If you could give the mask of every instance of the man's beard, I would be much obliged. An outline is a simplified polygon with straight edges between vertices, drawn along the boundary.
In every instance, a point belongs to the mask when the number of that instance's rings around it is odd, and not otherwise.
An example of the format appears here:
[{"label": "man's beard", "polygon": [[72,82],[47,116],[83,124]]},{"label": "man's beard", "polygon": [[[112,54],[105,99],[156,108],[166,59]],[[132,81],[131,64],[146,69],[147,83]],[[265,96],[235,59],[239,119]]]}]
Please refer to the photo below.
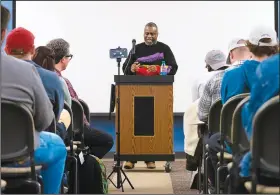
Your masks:
[{"label": "man's beard", "polygon": [[152,42],[149,42],[145,41],[146,45],[155,45],[157,42],[157,40],[152,40]]}]

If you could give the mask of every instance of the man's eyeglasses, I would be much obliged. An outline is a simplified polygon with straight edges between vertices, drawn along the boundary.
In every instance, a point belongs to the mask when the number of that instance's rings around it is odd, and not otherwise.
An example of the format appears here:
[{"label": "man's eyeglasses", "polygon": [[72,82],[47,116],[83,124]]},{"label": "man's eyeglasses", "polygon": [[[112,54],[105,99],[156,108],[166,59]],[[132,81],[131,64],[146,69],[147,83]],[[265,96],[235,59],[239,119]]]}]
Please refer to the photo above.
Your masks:
[{"label": "man's eyeglasses", "polygon": [[71,54],[65,56],[65,57],[69,58],[70,61],[73,57],[73,55]]}]

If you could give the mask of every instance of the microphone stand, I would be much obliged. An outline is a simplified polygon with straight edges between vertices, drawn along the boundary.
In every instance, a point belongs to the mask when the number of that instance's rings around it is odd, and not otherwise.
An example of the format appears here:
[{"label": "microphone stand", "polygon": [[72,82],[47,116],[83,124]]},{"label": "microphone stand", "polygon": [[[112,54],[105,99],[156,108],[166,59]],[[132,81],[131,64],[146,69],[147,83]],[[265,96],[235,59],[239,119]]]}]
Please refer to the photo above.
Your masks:
[{"label": "microphone stand", "polygon": [[[134,188],[124,171],[123,172],[122,166],[120,160],[120,66],[121,58],[117,58],[118,67],[118,71],[117,94],[117,99],[116,103],[118,104],[117,109],[117,122],[118,124],[116,133],[117,141],[116,159],[116,163],[114,164],[112,172],[111,172],[107,178],[114,186],[114,187],[118,189],[122,188],[122,192],[124,192],[123,185],[126,179],[132,189],[134,189]],[[110,179],[111,175],[115,172],[117,173],[117,184],[116,184]],[[121,174],[125,175],[124,176],[124,180],[122,180],[122,176]]]},{"label": "microphone stand", "polygon": [[127,72],[126,72],[130,62],[132,58],[132,54],[133,56],[132,51],[129,56],[129,59],[124,70],[124,75],[127,75]]}]

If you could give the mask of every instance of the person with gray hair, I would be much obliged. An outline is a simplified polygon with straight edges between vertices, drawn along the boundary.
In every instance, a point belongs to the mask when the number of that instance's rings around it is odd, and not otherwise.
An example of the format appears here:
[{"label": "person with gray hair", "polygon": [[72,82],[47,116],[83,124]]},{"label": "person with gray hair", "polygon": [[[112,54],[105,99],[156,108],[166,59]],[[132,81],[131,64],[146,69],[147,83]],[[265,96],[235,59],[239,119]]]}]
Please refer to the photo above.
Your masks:
[{"label": "person with gray hair", "polygon": [[[112,136],[109,134],[103,131],[95,129],[90,127],[90,121],[88,121],[84,113],[83,119],[84,117],[84,137],[85,145],[89,147],[91,151],[91,153],[101,159],[110,151],[113,146],[114,142]],[[57,38],[59,39],[54,39],[49,42],[46,46],[50,48],[54,51],[55,65],[55,70],[58,75],[64,79],[68,87],[69,93],[70,91],[71,98],[78,100],[80,100],[70,81],[66,78],[62,76],[61,72],[65,70],[67,67],[73,56],[70,52],[70,44],[65,40],[61,38]],[[81,135],[77,135],[74,139],[79,140],[81,139]]]}]

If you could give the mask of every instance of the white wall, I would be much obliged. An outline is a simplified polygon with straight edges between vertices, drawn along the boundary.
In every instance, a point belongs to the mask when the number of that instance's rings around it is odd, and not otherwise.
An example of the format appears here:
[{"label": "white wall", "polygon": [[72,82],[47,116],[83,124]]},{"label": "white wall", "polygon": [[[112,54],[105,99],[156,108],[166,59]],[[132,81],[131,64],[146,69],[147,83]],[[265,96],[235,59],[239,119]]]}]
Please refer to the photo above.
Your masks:
[{"label": "white wall", "polygon": [[109,108],[110,85],[113,81],[113,75],[117,73],[116,61],[109,59],[109,49],[119,47],[131,48],[131,40],[135,38],[138,44],[143,41],[143,30],[146,23],[152,21],[159,26],[159,40],[169,45],[173,51],[179,67],[175,78],[174,91],[174,112],[184,112],[191,101],[191,90],[192,82],[204,71],[204,56],[211,49],[220,49],[227,53],[227,44],[233,37],[240,36],[246,38],[254,25],[265,24],[274,27],[274,8],[273,1],[267,1],[259,2],[255,1],[249,2],[242,1],[238,2],[177,2],[173,1],[167,2],[162,1],[128,2],[100,2],[90,1],[86,2],[78,1],[50,2],[38,1],[30,2],[17,1],[17,27],[22,26],[32,31],[36,37],[36,46],[44,45],[51,39],[60,37],[66,39],[71,45],[71,53],[75,55],[64,75],[70,79],[80,97],[89,104],[91,112],[108,112]]}]

